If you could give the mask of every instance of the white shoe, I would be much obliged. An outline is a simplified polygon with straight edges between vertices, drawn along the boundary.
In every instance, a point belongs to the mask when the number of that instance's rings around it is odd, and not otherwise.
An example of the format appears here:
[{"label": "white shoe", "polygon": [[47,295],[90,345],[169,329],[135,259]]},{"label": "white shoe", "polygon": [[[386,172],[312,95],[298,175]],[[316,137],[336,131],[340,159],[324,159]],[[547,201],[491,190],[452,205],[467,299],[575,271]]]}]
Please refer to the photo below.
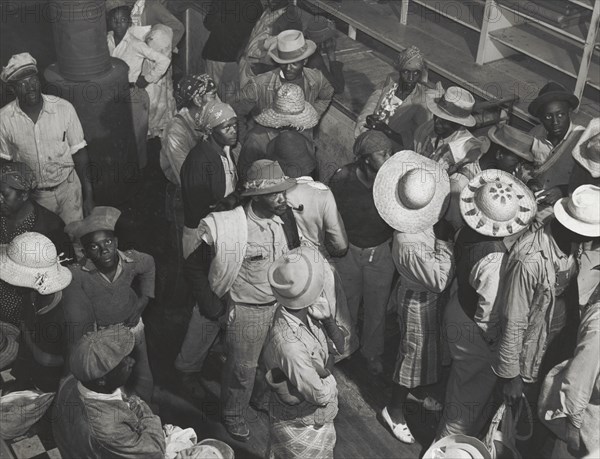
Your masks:
[{"label": "white shoe", "polygon": [[397,424],[392,421],[387,409],[385,406],[381,414],[385,422],[390,429],[395,438],[404,443],[411,444],[415,443],[415,440],[406,423],[399,423]]}]

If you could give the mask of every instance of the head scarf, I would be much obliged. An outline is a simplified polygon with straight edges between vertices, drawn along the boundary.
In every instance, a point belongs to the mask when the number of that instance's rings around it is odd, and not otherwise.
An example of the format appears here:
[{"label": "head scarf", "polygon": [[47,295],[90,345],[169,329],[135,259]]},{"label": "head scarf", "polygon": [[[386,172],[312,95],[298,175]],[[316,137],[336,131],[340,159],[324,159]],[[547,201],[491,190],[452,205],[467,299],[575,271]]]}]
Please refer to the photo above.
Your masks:
[{"label": "head scarf", "polygon": [[177,108],[179,109],[190,104],[197,96],[201,97],[206,94],[216,91],[216,86],[211,77],[207,74],[196,74],[192,75],[185,75],[178,83],[175,93],[175,99],[177,104]]},{"label": "head scarf", "polygon": [[372,154],[378,152],[387,150],[391,152],[393,147],[391,141],[386,135],[379,131],[369,130],[360,134],[356,139],[353,150],[355,157],[358,157]]},{"label": "head scarf", "polygon": [[412,47],[407,48],[398,54],[396,61],[396,68],[401,71],[411,65],[411,68],[415,68],[422,71],[425,70],[425,65],[424,56],[418,48],[414,46],[410,46]]},{"label": "head scarf", "polygon": [[210,130],[228,120],[237,116],[235,112],[231,106],[218,100],[214,100],[207,104],[204,108],[201,113],[195,117],[196,127],[200,130]]},{"label": "head scarf", "polygon": [[30,191],[36,188],[37,184],[35,176],[31,168],[26,164],[22,162],[6,162],[0,169],[0,181],[7,184],[10,187],[17,190]]}]

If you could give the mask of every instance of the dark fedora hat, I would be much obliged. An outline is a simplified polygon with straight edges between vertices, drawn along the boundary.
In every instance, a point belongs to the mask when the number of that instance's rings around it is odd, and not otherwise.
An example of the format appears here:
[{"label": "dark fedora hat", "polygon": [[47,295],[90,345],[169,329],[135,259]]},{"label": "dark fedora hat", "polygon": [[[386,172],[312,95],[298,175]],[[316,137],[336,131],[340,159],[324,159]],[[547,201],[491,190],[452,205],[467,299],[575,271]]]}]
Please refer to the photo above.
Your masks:
[{"label": "dark fedora hat", "polygon": [[555,101],[564,101],[568,102],[572,109],[576,109],[579,104],[579,99],[565,88],[563,85],[551,81],[544,86],[539,92],[537,97],[531,102],[528,108],[528,112],[533,116],[538,117],[540,111],[547,103]]}]

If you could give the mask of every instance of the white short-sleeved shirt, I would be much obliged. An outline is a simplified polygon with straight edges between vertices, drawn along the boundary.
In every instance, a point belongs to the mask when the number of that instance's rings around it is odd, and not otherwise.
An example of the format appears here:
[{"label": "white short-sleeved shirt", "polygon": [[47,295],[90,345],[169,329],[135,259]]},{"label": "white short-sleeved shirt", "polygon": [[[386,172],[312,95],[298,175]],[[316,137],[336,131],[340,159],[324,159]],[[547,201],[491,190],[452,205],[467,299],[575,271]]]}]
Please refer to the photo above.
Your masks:
[{"label": "white short-sleeved shirt", "polygon": [[42,95],[43,101],[42,109],[35,124],[20,108],[17,100],[10,102],[0,110],[0,157],[8,160],[24,162],[30,166],[36,175],[39,188],[45,188],[54,187],[65,181],[75,166],[71,156],[87,145],[79,118],[72,104],[64,99],[54,96]]}]

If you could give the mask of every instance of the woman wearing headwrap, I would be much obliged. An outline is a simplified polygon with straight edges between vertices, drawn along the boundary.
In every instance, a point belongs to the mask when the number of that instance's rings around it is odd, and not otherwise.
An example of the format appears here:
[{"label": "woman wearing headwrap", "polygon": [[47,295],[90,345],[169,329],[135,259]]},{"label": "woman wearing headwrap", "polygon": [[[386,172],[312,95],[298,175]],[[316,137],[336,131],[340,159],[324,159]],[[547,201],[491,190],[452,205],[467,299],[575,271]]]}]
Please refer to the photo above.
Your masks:
[{"label": "woman wearing headwrap", "polygon": [[358,117],[355,129],[355,137],[369,129],[378,130],[385,133],[394,143],[394,151],[413,147],[413,134],[417,127],[433,117],[426,106],[426,97],[440,97],[443,93],[443,88],[439,82],[434,86],[428,83],[428,71],[423,55],[417,47],[412,46],[399,53],[395,65],[399,73],[399,77],[395,74],[390,74],[381,89],[376,90],[369,98],[365,106]]}]

